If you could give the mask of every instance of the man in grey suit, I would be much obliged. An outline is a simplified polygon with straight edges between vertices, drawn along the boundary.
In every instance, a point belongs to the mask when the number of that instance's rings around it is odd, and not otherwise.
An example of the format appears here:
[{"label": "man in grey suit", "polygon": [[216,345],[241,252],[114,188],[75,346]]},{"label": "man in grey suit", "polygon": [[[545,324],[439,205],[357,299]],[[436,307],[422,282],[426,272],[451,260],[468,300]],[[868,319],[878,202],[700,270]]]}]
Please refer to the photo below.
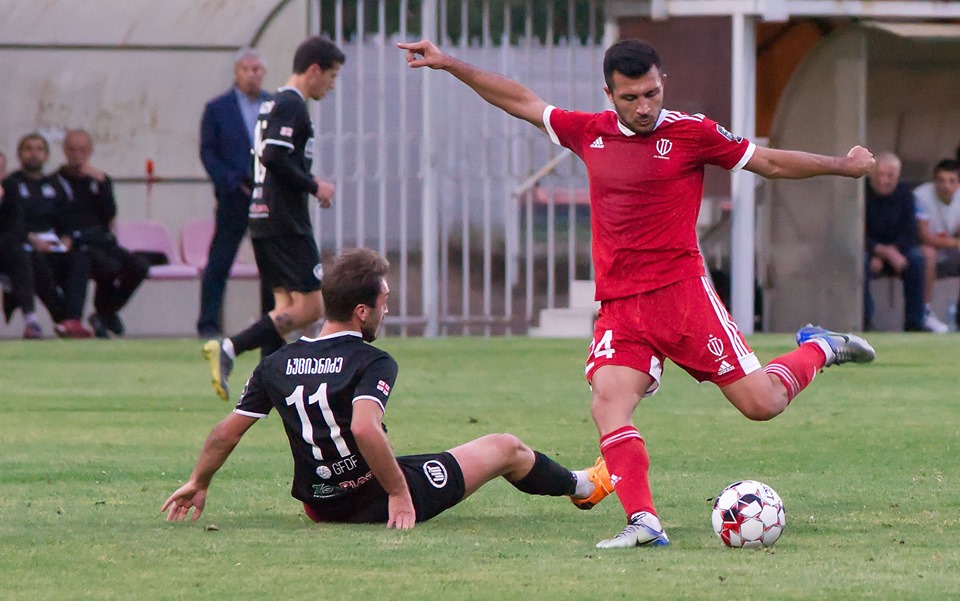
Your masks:
[{"label": "man in grey suit", "polygon": [[[216,226],[201,284],[200,312],[197,323],[198,335],[202,338],[217,337],[222,331],[221,312],[228,275],[243,237],[247,230],[249,204],[252,187],[252,149],[257,118],[261,104],[270,96],[261,88],[266,69],[258,52],[250,47],[238,51],[234,65],[235,84],[223,94],[212,99],[206,104],[201,122],[200,143],[200,157],[207,172],[214,183],[216,199]],[[272,308],[272,293],[262,297],[263,312]]]}]

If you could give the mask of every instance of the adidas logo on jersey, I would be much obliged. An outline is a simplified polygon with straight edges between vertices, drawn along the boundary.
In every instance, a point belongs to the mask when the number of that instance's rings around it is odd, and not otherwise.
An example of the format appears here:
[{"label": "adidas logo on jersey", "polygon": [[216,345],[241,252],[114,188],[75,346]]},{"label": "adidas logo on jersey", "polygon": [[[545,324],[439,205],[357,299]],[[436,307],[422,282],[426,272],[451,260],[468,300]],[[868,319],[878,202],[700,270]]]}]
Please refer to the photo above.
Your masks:
[{"label": "adidas logo on jersey", "polygon": [[725,360],[723,360],[718,371],[718,375],[723,375],[733,370],[734,366],[729,363]]},{"label": "adidas logo on jersey", "polygon": [[601,137],[598,136],[594,142],[590,145],[590,148],[596,148],[600,149],[604,148],[604,145]]}]

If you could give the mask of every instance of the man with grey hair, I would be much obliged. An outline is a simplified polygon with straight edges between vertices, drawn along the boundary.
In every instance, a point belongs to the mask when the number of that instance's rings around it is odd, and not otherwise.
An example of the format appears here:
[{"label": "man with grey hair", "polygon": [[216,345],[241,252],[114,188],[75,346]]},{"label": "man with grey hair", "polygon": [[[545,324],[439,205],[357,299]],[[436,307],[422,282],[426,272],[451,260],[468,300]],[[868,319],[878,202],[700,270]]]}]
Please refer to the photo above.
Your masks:
[{"label": "man with grey hair", "polygon": [[[266,70],[259,53],[253,48],[243,48],[237,53],[234,64],[234,83],[229,90],[206,103],[201,123],[200,140],[200,158],[214,185],[216,199],[215,229],[202,279],[199,317],[197,323],[198,335],[203,338],[217,337],[222,332],[221,313],[227,278],[248,225],[248,210],[253,187],[252,174],[252,149],[256,124],[261,104],[270,96],[261,88]],[[272,293],[261,294],[262,311],[272,309]]]},{"label": "man with grey hair", "polygon": [[886,152],[877,155],[874,169],[868,174],[868,184],[865,188],[865,271],[864,294],[864,329],[871,329],[874,310],[874,302],[869,288],[871,279],[883,276],[894,276],[902,279],[905,315],[904,326],[905,331],[935,331],[932,322],[926,318],[923,300],[924,274],[924,256],[920,244],[913,194],[908,186],[900,181],[901,161],[894,153]]}]

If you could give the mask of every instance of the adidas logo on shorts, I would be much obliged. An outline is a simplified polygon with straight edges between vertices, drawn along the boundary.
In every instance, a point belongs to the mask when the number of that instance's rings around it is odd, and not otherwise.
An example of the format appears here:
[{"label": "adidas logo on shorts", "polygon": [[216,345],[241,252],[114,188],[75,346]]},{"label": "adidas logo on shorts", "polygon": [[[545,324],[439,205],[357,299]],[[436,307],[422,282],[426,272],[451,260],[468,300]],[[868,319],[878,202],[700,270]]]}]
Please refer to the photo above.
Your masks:
[{"label": "adidas logo on shorts", "polygon": [[735,369],[733,365],[732,365],[725,360],[723,360],[718,371],[718,375],[723,375]]}]

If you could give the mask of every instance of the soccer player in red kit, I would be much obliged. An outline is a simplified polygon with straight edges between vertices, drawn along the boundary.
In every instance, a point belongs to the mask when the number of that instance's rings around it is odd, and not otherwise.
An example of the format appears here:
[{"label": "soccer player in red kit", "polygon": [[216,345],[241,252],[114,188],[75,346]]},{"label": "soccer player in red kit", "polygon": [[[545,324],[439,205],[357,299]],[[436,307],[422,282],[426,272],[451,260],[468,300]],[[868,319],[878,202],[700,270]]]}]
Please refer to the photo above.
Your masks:
[{"label": "soccer player in red kit", "polygon": [[[607,492],[614,489],[627,514],[627,525],[617,536],[598,542],[600,549],[669,544],[656,513],[648,480],[649,460],[643,440],[633,422],[633,414],[641,398],[655,393],[659,385],[664,361],[667,357],[699,381],[712,381],[741,413],[751,420],[768,420],[780,414],[821,368],[849,361],[866,362],[875,358],[874,349],[862,338],[808,325],[797,332],[798,348],[762,367],[707,279],[697,243],[695,226],[702,198],[704,166],[711,163],[731,171],[742,169],[770,178],[806,178],[820,175],[863,176],[875,165],[870,151],[857,145],[845,156],[835,157],[758,147],[703,116],[663,109],[664,76],[656,49],[641,40],[623,40],[608,48],[604,58],[605,92],[614,109],[594,114],[562,110],[547,104],[529,89],[508,78],[476,68],[444,54],[432,42],[400,43],[410,66],[446,70],[493,105],[540,128],[556,143],[572,150],[586,164],[590,185],[593,256],[596,276],[596,297],[601,306],[585,370],[592,389],[591,413],[599,432],[601,456],[591,474]],[[600,499],[573,502],[586,509]]]}]

